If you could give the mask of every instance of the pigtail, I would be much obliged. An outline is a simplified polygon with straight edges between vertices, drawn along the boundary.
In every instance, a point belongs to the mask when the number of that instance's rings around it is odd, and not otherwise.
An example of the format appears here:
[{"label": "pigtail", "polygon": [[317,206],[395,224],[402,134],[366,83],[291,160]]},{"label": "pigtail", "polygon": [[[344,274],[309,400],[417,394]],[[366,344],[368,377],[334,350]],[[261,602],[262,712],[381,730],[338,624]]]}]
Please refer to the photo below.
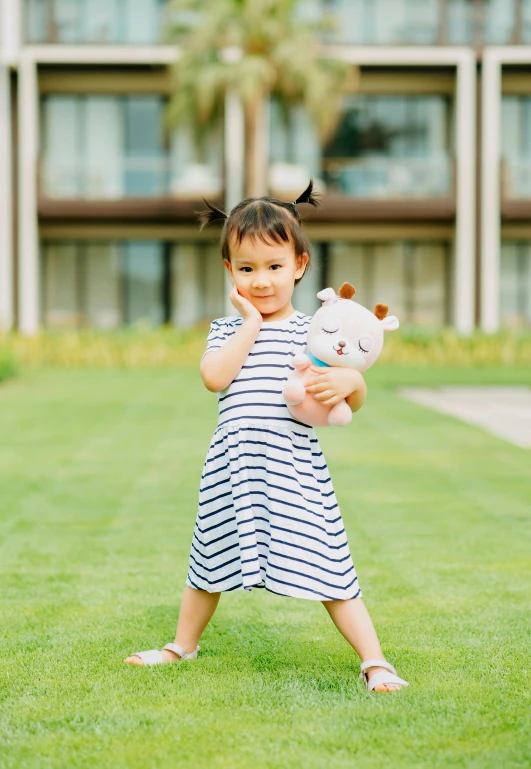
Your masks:
[{"label": "pigtail", "polygon": [[291,206],[296,206],[300,203],[307,203],[317,208],[321,206],[320,200],[320,196],[316,193],[313,192],[313,179],[311,179],[309,184],[305,191],[294,201],[292,202]]},{"label": "pigtail", "polygon": [[203,201],[207,207],[204,211],[196,212],[198,220],[200,224],[200,231],[207,225],[215,221],[223,220],[224,221],[228,219],[228,215],[213,205],[203,198]]}]

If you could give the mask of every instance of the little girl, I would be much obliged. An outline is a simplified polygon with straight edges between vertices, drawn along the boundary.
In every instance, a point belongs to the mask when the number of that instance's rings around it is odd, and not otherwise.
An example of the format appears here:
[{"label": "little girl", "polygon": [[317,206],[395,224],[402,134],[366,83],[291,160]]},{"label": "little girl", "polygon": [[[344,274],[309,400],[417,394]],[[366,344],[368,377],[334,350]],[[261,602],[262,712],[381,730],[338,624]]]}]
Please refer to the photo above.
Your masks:
[{"label": "little girl", "polygon": [[[303,202],[318,205],[311,185],[293,204],[268,197],[244,200],[227,215],[210,205],[200,216],[202,226],[218,219],[225,220],[221,241],[222,258],[234,285],[229,298],[239,314],[212,322],[199,372],[207,389],[218,393],[219,422],[208,452],[200,485],[199,506],[191,548],[189,570],[180,610],[175,641],[162,649],[135,653],[124,661],[138,665],[150,665],[196,658],[201,635],[213,615],[222,592],[263,588],[279,595],[321,601],[338,629],[362,659],[361,674],[369,691],[393,691],[408,685],[384,659],[372,621],[363,603],[344,528],[328,469],[313,428],[292,419],[281,393],[293,353],[304,348],[310,318],[292,307],[292,293],[310,263],[310,248],[296,206]],[[317,399],[331,406],[345,397],[353,412],[362,407],[367,392],[362,375],[351,369],[335,367],[315,370],[315,377],[306,387]]]}]

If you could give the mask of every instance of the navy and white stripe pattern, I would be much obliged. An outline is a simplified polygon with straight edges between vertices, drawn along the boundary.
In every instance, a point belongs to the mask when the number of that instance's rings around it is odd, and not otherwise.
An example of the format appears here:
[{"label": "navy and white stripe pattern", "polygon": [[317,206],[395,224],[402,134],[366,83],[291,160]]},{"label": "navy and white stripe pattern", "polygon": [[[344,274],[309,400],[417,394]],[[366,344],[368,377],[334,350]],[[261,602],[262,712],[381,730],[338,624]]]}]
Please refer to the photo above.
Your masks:
[{"label": "navy and white stripe pattern", "polygon": [[[243,367],[231,385],[219,394],[219,422],[208,452],[200,484],[199,507],[192,544],[187,585],[210,592],[222,592],[260,587],[278,594],[315,600],[333,600],[354,598],[361,595],[340,512],[324,457],[313,429],[292,418],[282,398],[282,388],[290,367],[291,356],[305,347],[310,317],[296,311],[288,319],[264,323]],[[238,315],[212,321],[206,352],[220,348],[236,331],[243,320]]]}]

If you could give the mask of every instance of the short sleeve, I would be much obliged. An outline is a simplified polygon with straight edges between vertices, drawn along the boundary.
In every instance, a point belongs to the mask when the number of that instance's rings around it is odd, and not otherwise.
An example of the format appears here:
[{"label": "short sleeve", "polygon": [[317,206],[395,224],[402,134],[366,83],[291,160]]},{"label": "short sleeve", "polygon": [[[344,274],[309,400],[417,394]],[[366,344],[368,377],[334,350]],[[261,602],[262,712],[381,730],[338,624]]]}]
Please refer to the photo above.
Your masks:
[{"label": "short sleeve", "polygon": [[227,340],[235,332],[229,319],[222,318],[217,320],[212,321],[207,338],[207,347],[200,361],[202,361],[206,354],[223,346]]}]

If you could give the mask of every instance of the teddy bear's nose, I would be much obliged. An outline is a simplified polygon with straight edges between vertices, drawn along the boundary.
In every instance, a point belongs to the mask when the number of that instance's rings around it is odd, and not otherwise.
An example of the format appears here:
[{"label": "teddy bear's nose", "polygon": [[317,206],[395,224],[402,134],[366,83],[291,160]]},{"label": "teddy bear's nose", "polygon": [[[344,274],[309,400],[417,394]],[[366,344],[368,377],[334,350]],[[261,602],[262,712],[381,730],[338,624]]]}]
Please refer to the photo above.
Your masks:
[{"label": "teddy bear's nose", "polygon": [[346,346],[346,342],[342,341],[338,341],[338,345],[341,349],[342,348]]}]

